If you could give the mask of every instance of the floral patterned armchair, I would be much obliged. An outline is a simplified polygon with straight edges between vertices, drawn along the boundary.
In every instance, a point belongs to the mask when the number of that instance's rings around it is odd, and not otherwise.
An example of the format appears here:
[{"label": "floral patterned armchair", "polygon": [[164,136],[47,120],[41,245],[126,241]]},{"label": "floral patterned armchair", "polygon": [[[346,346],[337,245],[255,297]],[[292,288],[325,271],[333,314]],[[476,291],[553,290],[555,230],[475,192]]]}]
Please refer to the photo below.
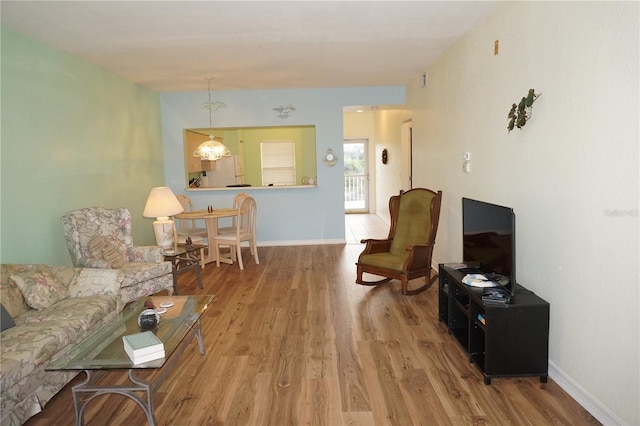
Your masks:
[{"label": "floral patterned armchair", "polygon": [[119,269],[125,274],[120,291],[121,298],[124,303],[165,290],[173,294],[172,268],[170,262],[165,262],[159,246],[134,246],[131,229],[131,215],[129,210],[125,208],[110,209],[99,207],[91,207],[67,212],[61,219],[63,230],[74,267],[109,269]]}]

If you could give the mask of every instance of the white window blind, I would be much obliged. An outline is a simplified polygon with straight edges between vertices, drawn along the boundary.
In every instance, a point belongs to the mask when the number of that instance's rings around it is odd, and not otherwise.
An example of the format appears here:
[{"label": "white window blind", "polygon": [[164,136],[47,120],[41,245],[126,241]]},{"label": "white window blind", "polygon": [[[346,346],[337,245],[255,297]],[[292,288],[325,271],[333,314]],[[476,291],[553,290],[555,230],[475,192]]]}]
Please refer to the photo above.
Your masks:
[{"label": "white window blind", "polygon": [[263,186],[274,185],[296,185],[295,155],[295,141],[261,141],[262,183]]}]

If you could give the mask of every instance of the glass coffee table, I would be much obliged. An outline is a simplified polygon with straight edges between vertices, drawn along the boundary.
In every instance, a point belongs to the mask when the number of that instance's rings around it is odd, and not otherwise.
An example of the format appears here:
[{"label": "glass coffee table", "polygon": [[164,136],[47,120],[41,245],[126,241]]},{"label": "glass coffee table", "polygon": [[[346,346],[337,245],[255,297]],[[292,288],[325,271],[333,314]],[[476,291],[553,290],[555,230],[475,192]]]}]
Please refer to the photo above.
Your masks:
[{"label": "glass coffee table", "polygon": [[[85,408],[92,399],[98,396],[111,393],[122,395],[133,399],[144,411],[150,425],[156,425],[153,401],[153,394],[170,372],[188,345],[195,337],[198,343],[200,354],[205,354],[201,331],[200,318],[215,296],[211,295],[191,295],[189,296],[164,296],[144,297],[128,304],[118,316],[65,354],[46,369],[51,371],[68,370],[83,370],[87,377],[82,383],[73,386],[72,391],[77,425],[82,425]],[[166,305],[166,312],[160,314],[160,321],[152,331],[164,344],[165,358],[134,365],[124,350],[122,336],[141,332],[137,318],[144,309],[145,300],[151,300],[157,310]],[[130,384],[109,384],[108,374],[127,369]],[[152,382],[137,377],[139,372],[157,370],[158,374]],[[144,399],[139,393],[145,394]]]}]

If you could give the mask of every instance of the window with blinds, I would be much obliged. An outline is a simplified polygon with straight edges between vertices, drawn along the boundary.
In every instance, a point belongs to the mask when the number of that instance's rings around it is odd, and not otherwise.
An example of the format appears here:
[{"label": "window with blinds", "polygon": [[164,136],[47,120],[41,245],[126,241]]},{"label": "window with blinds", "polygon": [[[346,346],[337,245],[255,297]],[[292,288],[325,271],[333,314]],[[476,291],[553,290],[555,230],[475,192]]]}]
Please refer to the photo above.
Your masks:
[{"label": "window with blinds", "polygon": [[261,151],[262,177],[262,186],[275,185],[296,185],[295,152],[295,141],[262,141],[260,145]]}]

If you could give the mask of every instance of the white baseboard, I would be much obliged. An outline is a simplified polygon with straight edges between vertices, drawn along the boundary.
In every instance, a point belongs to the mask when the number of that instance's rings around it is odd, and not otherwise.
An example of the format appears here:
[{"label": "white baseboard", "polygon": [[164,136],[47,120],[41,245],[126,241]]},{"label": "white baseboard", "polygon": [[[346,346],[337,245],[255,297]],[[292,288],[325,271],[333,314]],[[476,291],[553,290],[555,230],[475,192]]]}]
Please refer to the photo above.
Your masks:
[{"label": "white baseboard", "polygon": [[257,245],[261,247],[270,246],[289,246],[312,245],[325,245],[342,244],[346,244],[346,239],[324,239],[322,240],[298,240],[280,241],[282,240],[274,241],[258,241]]},{"label": "white baseboard", "polygon": [[556,365],[549,360],[549,376],[564,390],[600,422],[604,425],[622,425],[625,423],[594,397]]}]

